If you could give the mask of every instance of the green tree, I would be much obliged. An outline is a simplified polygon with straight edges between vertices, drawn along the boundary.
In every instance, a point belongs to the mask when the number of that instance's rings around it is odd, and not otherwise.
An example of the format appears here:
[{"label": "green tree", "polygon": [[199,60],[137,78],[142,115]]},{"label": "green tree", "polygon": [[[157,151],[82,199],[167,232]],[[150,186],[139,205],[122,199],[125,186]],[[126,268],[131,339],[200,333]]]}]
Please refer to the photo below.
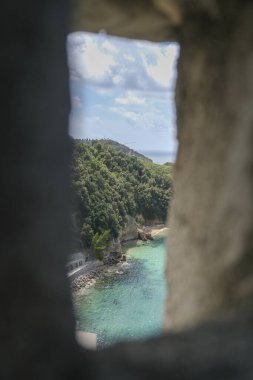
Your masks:
[{"label": "green tree", "polygon": [[100,259],[101,261],[103,258],[103,252],[109,247],[110,243],[110,238],[111,238],[109,230],[106,230],[101,233],[96,233],[93,238],[92,241],[92,248],[95,253],[96,257]]},{"label": "green tree", "polygon": [[110,237],[117,237],[123,228],[128,215],[139,219],[139,223],[151,219],[158,219],[165,221],[167,213],[167,208],[173,193],[172,184],[172,165],[156,165],[141,155],[118,143],[108,140],[73,140],[72,184],[73,196],[73,202],[76,206],[75,215],[78,227],[76,232],[85,248],[98,247],[97,252],[102,244],[104,231],[109,231]]},{"label": "green tree", "polygon": [[83,245],[84,248],[89,248],[91,246],[94,236],[94,232],[90,224],[88,224],[84,223],[82,227],[81,234],[81,241]]}]

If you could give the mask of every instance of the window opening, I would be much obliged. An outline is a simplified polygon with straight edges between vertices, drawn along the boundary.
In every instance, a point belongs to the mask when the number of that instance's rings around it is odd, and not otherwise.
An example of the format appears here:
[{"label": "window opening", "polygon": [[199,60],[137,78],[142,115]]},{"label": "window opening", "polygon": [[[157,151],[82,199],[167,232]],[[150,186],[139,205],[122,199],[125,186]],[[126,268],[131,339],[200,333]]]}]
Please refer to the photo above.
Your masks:
[{"label": "window opening", "polygon": [[70,85],[72,108],[70,118],[70,130],[74,151],[72,166],[72,184],[74,201],[76,206],[73,216],[73,227],[75,235],[75,245],[72,250],[82,254],[84,265],[79,270],[81,276],[69,276],[71,282],[78,329],[87,332],[96,334],[99,349],[121,340],[139,339],[161,333],[163,305],[165,298],[165,281],[163,277],[165,258],[164,233],[166,229],[167,209],[172,197],[172,173],[177,147],[175,124],[174,88],[176,77],[176,62],[179,50],[178,45],[174,43],[154,43],[143,41],[136,41],[108,36],[104,33],[97,34],[77,32],[68,36],[68,56],[70,75]]}]

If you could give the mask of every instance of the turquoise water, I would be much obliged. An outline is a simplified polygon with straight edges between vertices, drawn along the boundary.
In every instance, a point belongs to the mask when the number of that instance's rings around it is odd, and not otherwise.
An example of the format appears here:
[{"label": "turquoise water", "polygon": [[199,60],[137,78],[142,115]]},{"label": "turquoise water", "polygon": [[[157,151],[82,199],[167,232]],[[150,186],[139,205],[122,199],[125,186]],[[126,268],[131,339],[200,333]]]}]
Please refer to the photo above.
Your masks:
[{"label": "turquoise water", "polygon": [[165,285],[164,274],[165,248],[164,239],[161,237],[144,245],[135,245],[127,249],[128,261],[129,265],[119,269],[120,274],[113,274],[99,281],[77,300],[75,305],[77,317],[80,323],[80,330],[92,332],[97,334],[99,348],[107,346],[118,341],[139,339],[159,334],[161,331],[163,311],[163,306],[165,298]]}]

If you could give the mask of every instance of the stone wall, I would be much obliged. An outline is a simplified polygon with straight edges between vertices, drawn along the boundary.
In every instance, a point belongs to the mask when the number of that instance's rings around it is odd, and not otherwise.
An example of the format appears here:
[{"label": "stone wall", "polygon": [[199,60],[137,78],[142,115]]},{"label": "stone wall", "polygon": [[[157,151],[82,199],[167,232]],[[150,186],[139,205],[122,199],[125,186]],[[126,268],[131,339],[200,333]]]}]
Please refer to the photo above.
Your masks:
[{"label": "stone wall", "polygon": [[248,2],[231,1],[226,7],[223,2],[213,2],[216,7],[216,16],[203,12],[199,14],[192,10],[181,29],[181,52],[178,69],[178,77],[176,101],[177,105],[179,148],[175,171],[175,197],[171,211],[169,249],[167,273],[170,292],[167,303],[166,324],[178,330],[218,316],[224,312],[238,313],[251,305],[253,298],[253,201],[253,177],[252,173],[253,151],[253,131],[252,127],[253,113],[252,103],[253,95],[253,55],[250,48],[253,36],[253,32],[249,20],[253,18],[253,6]]}]

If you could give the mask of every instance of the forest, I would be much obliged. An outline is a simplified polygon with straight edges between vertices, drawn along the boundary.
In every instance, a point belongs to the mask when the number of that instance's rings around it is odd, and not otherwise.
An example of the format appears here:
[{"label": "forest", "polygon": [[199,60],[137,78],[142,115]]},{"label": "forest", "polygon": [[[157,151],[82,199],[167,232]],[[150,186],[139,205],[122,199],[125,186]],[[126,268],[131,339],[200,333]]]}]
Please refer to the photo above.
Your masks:
[{"label": "forest", "polygon": [[111,140],[72,140],[73,145],[72,176],[71,180],[74,208],[73,221],[76,239],[76,245],[80,244],[84,248],[92,248],[97,251],[105,249],[112,238],[117,238],[124,227],[126,216],[130,215],[141,225],[153,220],[165,221],[169,204],[173,193],[172,182],[172,176],[173,164],[158,165],[133,150]]}]

